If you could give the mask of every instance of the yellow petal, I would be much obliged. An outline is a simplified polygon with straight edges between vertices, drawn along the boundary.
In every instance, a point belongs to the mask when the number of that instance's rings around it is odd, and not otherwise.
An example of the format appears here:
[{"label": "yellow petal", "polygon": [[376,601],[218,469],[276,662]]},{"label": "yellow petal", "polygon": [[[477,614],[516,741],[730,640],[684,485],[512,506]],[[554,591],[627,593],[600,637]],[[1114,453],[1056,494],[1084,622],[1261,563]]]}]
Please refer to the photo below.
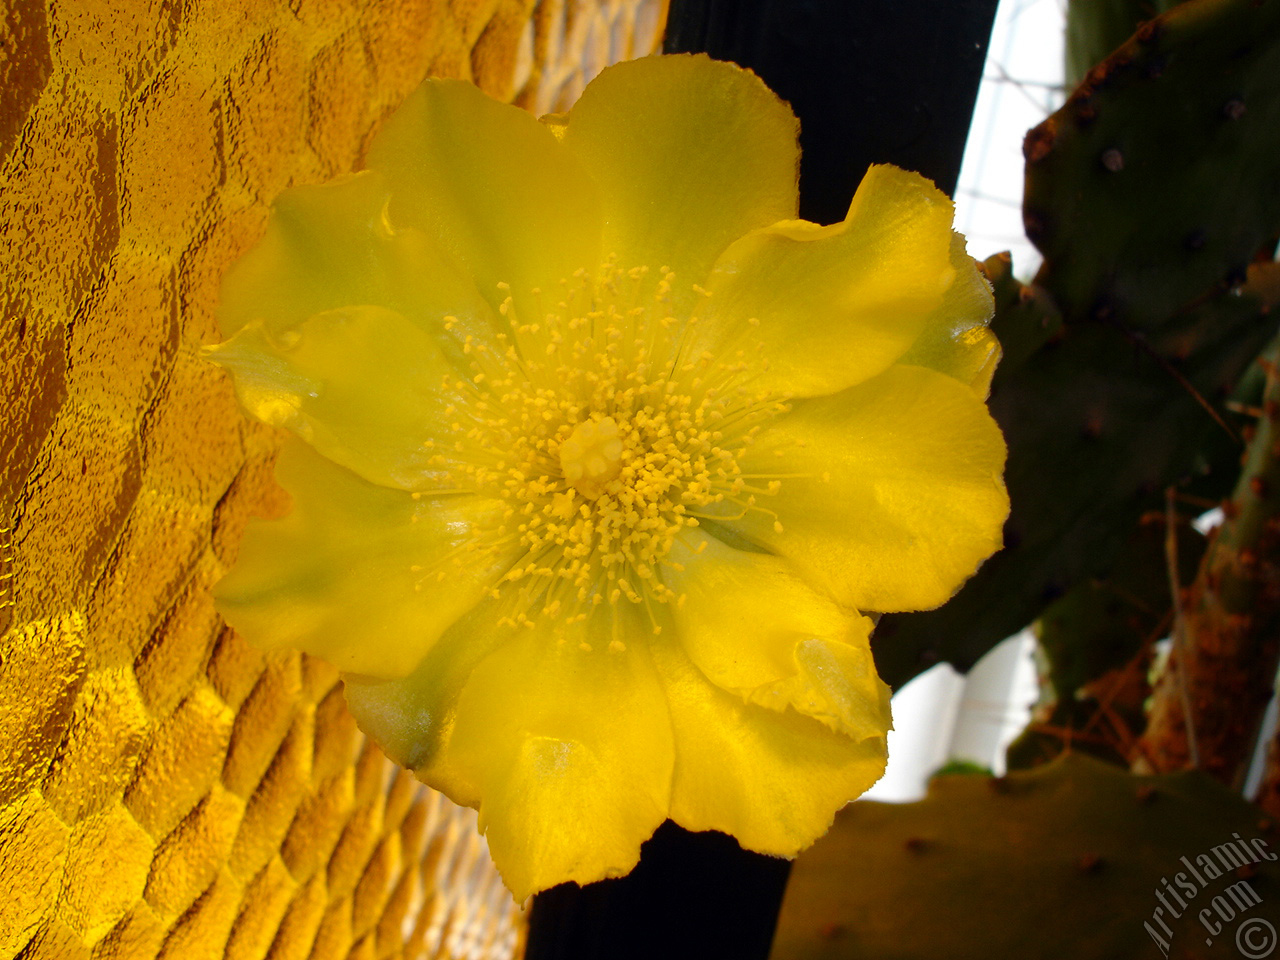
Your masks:
[{"label": "yellow petal", "polygon": [[477,807],[481,798],[480,788],[469,766],[460,767],[446,747],[455,723],[458,700],[473,670],[497,648],[512,638],[509,627],[498,628],[497,601],[487,597],[457,619],[428,650],[415,669],[406,676],[389,680],[355,674],[343,675],[347,705],[362,731],[375,740],[391,761],[415,771],[416,775],[460,804]]},{"label": "yellow petal", "polygon": [[378,305],[427,326],[447,314],[455,315],[467,332],[478,334],[491,329],[492,311],[457,264],[419,232],[411,229],[393,229],[383,216],[391,191],[383,177],[367,171],[322,185],[291,188],[275,201],[263,239],[231,267],[223,278],[217,315],[222,332],[228,337],[250,323],[259,322],[274,335],[285,331],[318,312],[355,305]]},{"label": "yellow petal", "polygon": [[[593,619],[573,625],[543,617],[531,628],[521,628],[472,672],[460,699],[448,752],[479,787],[479,816],[495,862],[517,900],[563,881],[586,883],[627,873],[639,859],[640,846],[667,816],[674,759],[669,713],[646,647],[646,626],[633,608],[597,608]],[[608,621],[615,615],[620,623],[616,629]]]},{"label": "yellow petal", "polygon": [[876,375],[901,356],[917,340],[954,277],[949,255],[953,207],[950,200],[923,177],[891,166],[871,166],[860,185],[844,221],[824,228],[801,220],[777,223],[737,240],[718,260],[707,284],[711,295],[701,307],[691,333],[692,355],[731,356],[744,349],[749,360],[768,364],[751,386],[797,397],[832,393]]},{"label": "yellow petal", "polygon": [[714,684],[752,703],[780,711],[790,708],[856,740],[885,735],[889,725],[889,690],[876,673],[869,645],[872,621],[818,593],[795,573],[790,563],[773,555],[735,549],[712,537],[690,532],[683,540],[698,542],[695,547],[678,541],[668,558],[675,566],[664,570],[664,580],[681,599],[672,611],[677,635],[690,658]]},{"label": "yellow petal", "polygon": [[417,227],[452,253],[468,268],[482,294],[496,305],[507,296],[496,284],[507,283],[527,319],[536,321],[531,288],[550,290],[582,268],[593,270],[600,261],[601,214],[595,188],[579,163],[558,143],[554,135],[524,110],[492,100],[467,81],[429,80],[405,100],[374,139],[368,155],[368,167],[383,174],[391,189],[389,216],[393,225]]},{"label": "yellow petal", "polygon": [[797,215],[798,126],[792,111],[751,72],[704,56],[672,55],[624,62],[605,69],[585,90],[570,112],[564,144],[580,158],[599,188],[605,216],[604,253],[616,253],[622,267],[649,266],[653,283],[661,266],[669,266],[677,276],[672,309],[678,317],[691,301],[690,285],[703,282],[717,256],[733,241],[751,230]]},{"label": "yellow petal", "polygon": [[990,285],[966,250],[964,237],[957,233],[952,236],[950,259],[955,272],[955,278],[945,293],[941,304],[929,317],[920,336],[898,362],[905,364],[927,367],[944,373],[970,385],[977,395],[985,399],[989,392],[991,380],[1001,355],[1000,345],[987,325],[994,312],[994,300]]},{"label": "yellow petal", "polygon": [[447,407],[452,394],[441,390],[445,376],[460,377],[435,338],[397,313],[376,306],[342,308],[314,315],[292,329],[275,336],[256,320],[223,344],[206,349],[206,356],[232,371],[239,400],[249,413],[266,423],[289,429],[324,455],[374,483],[413,490],[439,487],[444,481],[435,450],[452,446],[456,438],[450,424],[460,418]]},{"label": "yellow petal", "polygon": [[785,476],[777,496],[758,498],[759,507],[733,523],[734,530],[786,557],[814,584],[855,609],[884,612],[933,608],[946,601],[983,560],[1001,546],[1008,501],[1001,477],[1006,452],[1003,438],[982,402],[965,384],[929,369],[896,365],[879,376],[833,396],[796,401],[791,412],[772,425],[738,461],[745,475]]},{"label": "yellow petal", "polygon": [[778,856],[793,856],[827,831],[837,809],[863,793],[882,775],[886,760],[886,740],[882,735],[855,740],[793,711],[779,712],[752,704],[709,683],[675,641],[654,645],[653,656],[667,692],[674,729],[677,761],[671,799],[671,818],[690,831],[717,830],[734,835],[744,848]]},{"label": "yellow petal", "polygon": [[406,493],[374,486],[293,439],[285,445],[277,465],[277,479],[294,500],[291,512],[281,520],[251,522],[245,534],[236,566],[215,588],[219,611],[247,640],[263,648],[296,648],[320,657],[343,670],[379,677],[403,676],[413,670],[442,632],[475,603],[507,569],[513,557],[477,545],[477,538],[497,524],[502,505],[469,496],[415,499]]}]

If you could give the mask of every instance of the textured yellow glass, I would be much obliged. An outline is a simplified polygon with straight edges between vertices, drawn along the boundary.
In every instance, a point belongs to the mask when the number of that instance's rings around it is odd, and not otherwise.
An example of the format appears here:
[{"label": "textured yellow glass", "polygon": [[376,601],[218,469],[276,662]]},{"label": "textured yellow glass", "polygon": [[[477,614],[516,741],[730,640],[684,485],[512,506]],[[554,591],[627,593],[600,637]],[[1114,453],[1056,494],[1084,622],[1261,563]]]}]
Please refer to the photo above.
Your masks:
[{"label": "textured yellow glass", "polygon": [[661,0],[586,0],[566,22],[561,6],[530,1],[220,0],[210,3],[60,1],[7,4],[3,21],[5,75],[0,124],[0,245],[19,252],[0,267],[0,449],[0,890],[0,957],[30,960],[377,957],[502,960],[516,954],[521,920],[473,827],[476,818],[402,772],[354,727],[335,668],[290,649],[266,653],[249,647],[215,612],[210,590],[236,555],[247,516],[282,513],[289,501],[270,479],[281,433],[244,418],[224,373],[200,359],[199,346],[219,338],[214,314],[223,272],[264,233],[272,199],[294,184],[319,183],[360,164],[370,137],[390,111],[430,75],[470,78],[497,98],[555,105],[577,96],[584,74],[612,58],[648,52],[661,39]]},{"label": "textured yellow glass", "polygon": [[982,401],[999,347],[986,329],[991,295],[951,229],[952,203],[919,175],[874,166],[841,223],[825,227],[796,220],[797,125],[789,109],[751,73],[698,55],[638,60],[605,70],[570,112],[545,125],[460,83],[427,82],[384,127],[360,176],[283,197],[266,239],[225,278],[222,343],[208,353],[231,372],[245,409],[294,435],[276,475],[295,502],[291,515],[249,528],[238,565],[216,590],[223,616],[255,644],[302,648],[342,668],[351,712],[391,757],[478,813],[496,863],[517,899],[566,880],[584,883],[630,871],[642,843],[666,817],[692,829],[723,829],[752,849],[790,857],[826,830],[835,811],[883,772],[890,700],[869,653],[870,613],[937,606],[997,547],[1006,509],[1003,442]]}]

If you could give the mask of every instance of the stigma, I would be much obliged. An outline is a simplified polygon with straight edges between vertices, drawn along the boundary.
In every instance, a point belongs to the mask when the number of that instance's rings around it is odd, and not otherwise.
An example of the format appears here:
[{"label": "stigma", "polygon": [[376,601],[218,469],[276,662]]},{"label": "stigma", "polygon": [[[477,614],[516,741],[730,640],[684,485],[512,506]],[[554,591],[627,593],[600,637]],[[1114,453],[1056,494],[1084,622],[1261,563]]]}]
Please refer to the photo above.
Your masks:
[{"label": "stigma", "polygon": [[595,500],[603,493],[606,484],[618,477],[621,471],[623,446],[617,422],[611,415],[598,419],[588,419],[576,425],[560,446],[559,459],[562,474],[565,480],[586,499]]}]

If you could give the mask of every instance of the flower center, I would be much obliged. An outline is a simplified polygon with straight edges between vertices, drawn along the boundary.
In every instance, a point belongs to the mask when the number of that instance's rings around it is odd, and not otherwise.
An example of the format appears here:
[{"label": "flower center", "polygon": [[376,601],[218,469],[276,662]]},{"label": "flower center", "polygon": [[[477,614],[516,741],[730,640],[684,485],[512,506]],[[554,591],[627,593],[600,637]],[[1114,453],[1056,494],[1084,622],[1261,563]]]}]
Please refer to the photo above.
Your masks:
[{"label": "flower center", "polygon": [[[624,601],[648,606],[680,599],[662,580],[670,549],[684,531],[706,520],[731,520],[762,507],[756,497],[777,494],[780,480],[743,475],[737,461],[760,429],[787,407],[785,401],[750,388],[752,365],[739,353],[727,359],[681,355],[687,324],[669,315],[673,275],[666,269],[652,292],[644,295],[646,268],[622,270],[607,262],[596,275],[581,271],[552,296],[533,289],[517,304],[507,284],[498,284],[507,295],[499,309],[509,328],[488,339],[462,338],[472,374],[446,378],[442,386],[456,439],[435,456],[449,488],[502,500],[507,508],[497,529],[477,532],[472,547],[509,549],[514,540],[524,552],[492,594],[509,604],[511,624],[527,623],[538,614],[585,620],[594,605]],[[454,329],[456,318],[445,318],[446,328]]]},{"label": "flower center", "polygon": [[589,500],[596,500],[603,492],[606,484],[621,473],[623,444],[620,438],[618,425],[612,416],[599,419],[591,419],[579,423],[560,447],[559,460],[563,476],[576,490]]}]

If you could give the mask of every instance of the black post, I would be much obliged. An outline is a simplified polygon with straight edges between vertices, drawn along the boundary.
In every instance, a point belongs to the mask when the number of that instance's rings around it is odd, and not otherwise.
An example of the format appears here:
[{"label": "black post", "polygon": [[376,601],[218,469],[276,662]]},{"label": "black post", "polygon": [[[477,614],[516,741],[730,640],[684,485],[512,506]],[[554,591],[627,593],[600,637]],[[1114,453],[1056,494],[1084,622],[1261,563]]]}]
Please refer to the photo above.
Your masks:
[{"label": "black post", "polygon": [[[841,220],[867,166],[884,161],[923,173],[949,194],[954,192],[995,11],[996,0],[671,0],[665,52],[701,52],[751,68],[794,109],[801,122],[801,217],[825,224]],[[534,898],[525,960],[767,960],[790,863],[742,850],[732,838],[716,833],[693,834],[667,821],[643,847],[640,865],[627,877],[581,887],[566,883]]]},{"label": "black post", "polygon": [[737,960],[765,960],[771,944],[790,865],[788,861],[744,851],[733,838],[717,832],[690,833],[667,820],[643,846],[640,864],[627,877],[587,885],[563,884],[536,896],[531,914],[525,960]]},{"label": "black post", "polygon": [[702,51],[752,69],[791,106],[801,121],[801,216],[826,224],[842,219],[857,184],[870,163],[887,162],[922,173],[948,194],[954,193],[995,12],[996,0],[672,0],[664,50],[669,53]]}]

